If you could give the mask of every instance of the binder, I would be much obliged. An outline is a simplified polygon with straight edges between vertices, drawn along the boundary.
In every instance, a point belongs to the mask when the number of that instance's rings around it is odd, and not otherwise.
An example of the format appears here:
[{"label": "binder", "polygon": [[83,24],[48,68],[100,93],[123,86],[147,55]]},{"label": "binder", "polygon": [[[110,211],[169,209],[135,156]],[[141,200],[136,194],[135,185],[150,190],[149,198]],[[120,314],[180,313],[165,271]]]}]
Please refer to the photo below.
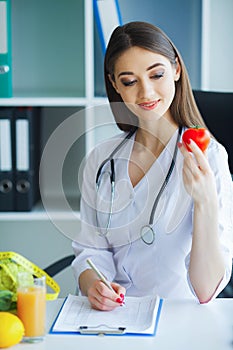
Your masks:
[{"label": "binder", "polygon": [[16,107],[14,115],[15,127],[15,211],[30,211],[39,199],[39,173],[40,151],[40,109],[37,107]]},{"label": "binder", "polygon": [[13,159],[12,151],[13,133],[13,108],[1,107],[0,110],[0,211],[10,211],[14,210],[14,188]]},{"label": "binder", "polygon": [[105,53],[108,42],[110,38],[112,32],[117,26],[122,25],[122,20],[118,0],[93,0],[95,18],[99,34],[103,53]]},{"label": "binder", "polygon": [[12,68],[11,45],[11,7],[10,0],[0,0],[0,98],[7,97],[12,97]]}]

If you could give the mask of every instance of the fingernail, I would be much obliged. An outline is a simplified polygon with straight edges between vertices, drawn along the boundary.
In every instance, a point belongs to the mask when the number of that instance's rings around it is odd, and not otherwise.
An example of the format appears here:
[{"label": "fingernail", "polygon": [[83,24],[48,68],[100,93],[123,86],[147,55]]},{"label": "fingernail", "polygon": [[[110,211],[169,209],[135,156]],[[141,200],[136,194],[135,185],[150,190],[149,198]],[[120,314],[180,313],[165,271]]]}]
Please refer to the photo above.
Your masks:
[{"label": "fingernail", "polygon": [[191,139],[188,139],[186,143],[186,144],[190,144],[191,143]]},{"label": "fingernail", "polygon": [[121,293],[120,295],[121,299],[125,300],[124,299],[124,296],[125,298],[124,294]]},{"label": "fingernail", "polygon": [[182,147],[182,143],[180,142],[177,143],[178,148],[181,148]]},{"label": "fingernail", "polygon": [[118,298],[115,300],[116,302],[121,304],[122,303],[122,299],[120,298]]}]

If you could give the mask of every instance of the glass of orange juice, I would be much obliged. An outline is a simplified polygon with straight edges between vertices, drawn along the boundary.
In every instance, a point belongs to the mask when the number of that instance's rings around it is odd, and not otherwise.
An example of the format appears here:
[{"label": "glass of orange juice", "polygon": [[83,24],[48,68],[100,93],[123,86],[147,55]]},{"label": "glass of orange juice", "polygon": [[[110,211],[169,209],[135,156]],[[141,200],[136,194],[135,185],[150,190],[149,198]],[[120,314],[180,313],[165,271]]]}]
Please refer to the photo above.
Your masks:
[{"label": "glass of orange juice", "polygon": [[23,272],[18,275],[17,302],[17,314],[23,323],[24,324],[25,332],[23,339],[23,342],[32,342],[30,343],[41,341],[44,339],[45,335],[46,313],[46,280],[45,276],[38,278],[33,279],[25,275],[28,274]]}]

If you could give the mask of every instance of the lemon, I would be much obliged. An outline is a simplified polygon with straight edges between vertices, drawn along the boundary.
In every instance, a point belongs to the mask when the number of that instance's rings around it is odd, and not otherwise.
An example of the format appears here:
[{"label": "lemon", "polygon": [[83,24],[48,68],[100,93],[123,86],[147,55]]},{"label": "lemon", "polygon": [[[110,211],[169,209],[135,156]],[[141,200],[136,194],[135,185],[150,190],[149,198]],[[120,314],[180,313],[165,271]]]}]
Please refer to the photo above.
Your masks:
[{"label": "lemon", "polygon": [[9,312],[0,312],[0,348],[6,348],[14,345],[18,343],[22,340],[24,333],[24,327],[22,322],[16,315],[12,314]]}]

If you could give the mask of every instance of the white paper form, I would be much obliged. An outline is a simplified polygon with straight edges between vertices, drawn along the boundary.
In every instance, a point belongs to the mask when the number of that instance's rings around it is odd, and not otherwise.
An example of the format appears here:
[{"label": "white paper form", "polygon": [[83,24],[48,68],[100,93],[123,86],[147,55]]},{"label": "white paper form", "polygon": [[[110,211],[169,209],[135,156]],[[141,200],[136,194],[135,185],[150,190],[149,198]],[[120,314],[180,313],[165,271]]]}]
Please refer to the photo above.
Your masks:
[{"label": "white paper form", "polygon": [[78,332],[80,327],[87,327],[91,329],[105,328],[109,330],[119,329],[119,327],[126,328],[126,333],[144,333],[153,334],[160,300],[159,297],[152,296],[142,297],[125,297],[125,306],[120,306],[111,311],[101,311],[95,310],[91,307],[87,297],[69,295],[65,302],[53,327],[53,332]]}]

